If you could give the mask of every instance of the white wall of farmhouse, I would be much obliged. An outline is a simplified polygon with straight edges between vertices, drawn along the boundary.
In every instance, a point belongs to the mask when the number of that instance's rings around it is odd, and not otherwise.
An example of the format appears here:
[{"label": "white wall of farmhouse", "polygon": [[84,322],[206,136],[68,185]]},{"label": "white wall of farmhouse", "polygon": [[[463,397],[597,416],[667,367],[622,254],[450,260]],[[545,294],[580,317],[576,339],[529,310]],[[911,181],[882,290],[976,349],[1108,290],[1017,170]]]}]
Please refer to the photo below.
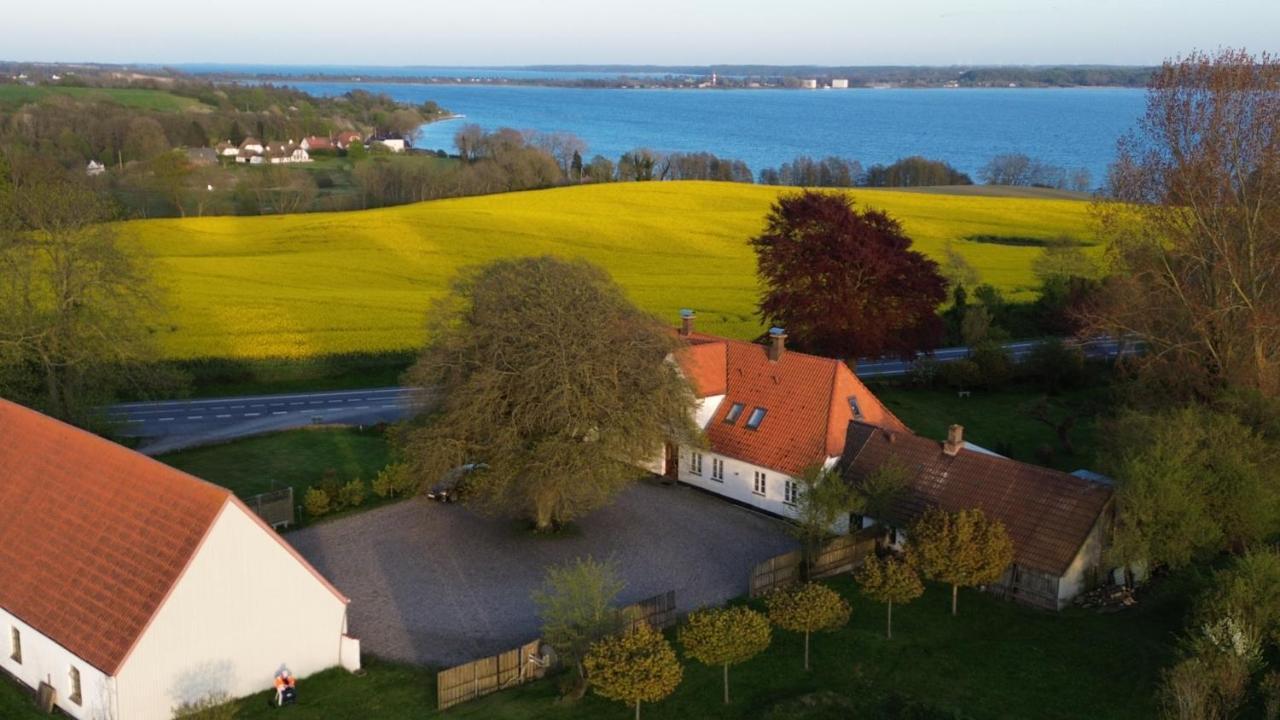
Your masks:
[{"label": "white wall of farmhouse", "polygon": [[[34,690],[44,681],[55,687],[58,706],[69,716],[82,720],[114,720],[114,686],[111,678],[4,610],[0,609],[0,668]],[[80,681],[80,703],[72,701],[72,669],[78,670]],[[16,628],[21,646],[21,663],[13,658],[12,637]]]},{"label": "white wall of farmhouse", "polygon": [[271,687],[275,672],[285,666],[301,677],[341,664],[346,626],[346,605],[240,505],[227,502],[199,550],[118,674],[119,720],[168,720],[174,706],[216,693],[238,697]]},{"label": "white wall of farmhouse", "polygon": [[695,422],[699,428],[706,428],[717,411],[726,395],[715,395],[697,399],[695,411]]},{"label": "white wall of farmhouse", "polygon": [[[791,518],[795,516],[795,506],[787,501],[787,483],[798,483],[795,492],[799,491],[798,481],[788,474],[722,455],[704,449],[681,446],[680,450],[678,480],[685,483],[780,516]],[[764,493],[757,492],[757,474],[764,474]],[[845,532],[847,528],[847,517],[832,529],[836,532]],[[701,456],[699,473],[698,456]],[[717,473],[718,466],[723,472]]]}]

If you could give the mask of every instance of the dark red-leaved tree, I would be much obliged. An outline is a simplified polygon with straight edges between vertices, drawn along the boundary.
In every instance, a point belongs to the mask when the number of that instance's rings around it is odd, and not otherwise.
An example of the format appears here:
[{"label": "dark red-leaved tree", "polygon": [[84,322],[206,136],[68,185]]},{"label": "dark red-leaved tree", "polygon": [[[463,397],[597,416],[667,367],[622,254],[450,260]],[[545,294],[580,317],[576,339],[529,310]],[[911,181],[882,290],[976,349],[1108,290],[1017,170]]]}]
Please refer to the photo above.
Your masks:
[{"label": "dark red-leaved tree", "polygon": [[913,249],[899,222],[880,210],[855,210],[849,197],[842,193],[806,191],[780,197],[767,215],[765,232],[749,241],[757,253],[759,275],[765,288],[758,310],[765,321],[785,328],[795,344],[809,352],[843,358],[871,357],[892,354],[906,357],[937,346],[944,329],[936,311],[946,297],[946,283],[936,263]]}]

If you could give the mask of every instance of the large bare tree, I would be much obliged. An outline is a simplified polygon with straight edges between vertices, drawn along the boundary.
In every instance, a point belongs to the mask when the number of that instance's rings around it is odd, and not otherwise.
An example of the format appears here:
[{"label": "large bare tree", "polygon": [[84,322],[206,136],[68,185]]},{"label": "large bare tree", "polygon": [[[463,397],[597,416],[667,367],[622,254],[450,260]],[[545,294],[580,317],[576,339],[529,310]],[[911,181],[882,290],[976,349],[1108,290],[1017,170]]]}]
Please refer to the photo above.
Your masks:
[{"label": "large bare tree", "polygon": [[1226,385],[1273,394],[1280,390],[1280,61],[1270,55],[1255,56],[1233,49],[1212,54],[1196,54],[1164,64],[1150,83],[1146,111],[1135,129],[1121,140],[1108,182],[1112,201],[1098,205],[1099,215],[1116,269],[1098,325],[1114,333],[1138,336],[1147,344],[1142,361],[1151,379],[1175,383],[1191,394],[1207,395]]},{"label": "large bare tree", "polygon": [[94,403],[108,400],[121,383],[140,377],[134,370],[155,356],[151,333],[156,293],[139,257],[122,246],[110,221],[113,215],[111,205],[93,190],[48,171],[31,173],[14,179],[0,166],[0,394],[32,404],[56,416],[76,422],[88,421]]}]

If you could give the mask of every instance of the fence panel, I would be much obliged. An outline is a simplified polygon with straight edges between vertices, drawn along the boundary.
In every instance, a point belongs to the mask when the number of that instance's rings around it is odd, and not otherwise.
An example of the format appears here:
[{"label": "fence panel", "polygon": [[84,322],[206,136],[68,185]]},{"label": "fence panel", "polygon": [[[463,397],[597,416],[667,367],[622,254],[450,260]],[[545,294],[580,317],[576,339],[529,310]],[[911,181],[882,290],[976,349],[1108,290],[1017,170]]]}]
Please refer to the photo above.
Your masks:
[{"label": "fence panel", "polygon": [[802,552],[798,550],[768,559],[753,569],[749,583],[749,597],[755,598],[766,594],[772,590],[799,582],[802,559]]},{"label": "fence panel", "polygon": [[810,570],[810,577],[817,579],[851,571],[861,564],[866,555],[875,548],[875,533],[858,532],[857,533],[838,536],[823,546],[815,558]]},{"label": "fence panel", "polygon": [[273,528],[278,529],[292,525],[295,521],[293,487],[284,488],[253,496],[246,501],[247,505],[269,525]]},{"label": "fence panel", "polygon": [[675,624],[677,618],[675,598],[675,591],[671,590],[628,606],[622,609],[624,629],[629,630],[641,623],[646,623],[651,627],[658,630],[662,630]]},{"label": "fence panel", "polygon": [[539,656],[541,640],[534,640],[520,647],[441,671],[437,675],[437,708],[441,710],[503,689],[521,684],[542,675],[545,668]]}]

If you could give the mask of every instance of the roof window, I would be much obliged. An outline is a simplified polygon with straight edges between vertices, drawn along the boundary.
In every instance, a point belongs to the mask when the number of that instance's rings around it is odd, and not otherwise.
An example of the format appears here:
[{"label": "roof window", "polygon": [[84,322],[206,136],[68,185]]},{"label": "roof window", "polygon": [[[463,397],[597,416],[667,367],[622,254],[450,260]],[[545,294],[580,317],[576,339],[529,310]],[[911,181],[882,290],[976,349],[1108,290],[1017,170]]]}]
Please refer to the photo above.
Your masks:
[{"label": "roof window", "polygon": [[762,407],[755,407],[752,411],[747,421],[746,426],[747,429],[755,430],[759,427],[766,414],[767,410]]},{"label": "roof window", "polygon": [[726,415],[723,421],[728,424],[735,424],[745,407],[743,403],[733,403]]}]

